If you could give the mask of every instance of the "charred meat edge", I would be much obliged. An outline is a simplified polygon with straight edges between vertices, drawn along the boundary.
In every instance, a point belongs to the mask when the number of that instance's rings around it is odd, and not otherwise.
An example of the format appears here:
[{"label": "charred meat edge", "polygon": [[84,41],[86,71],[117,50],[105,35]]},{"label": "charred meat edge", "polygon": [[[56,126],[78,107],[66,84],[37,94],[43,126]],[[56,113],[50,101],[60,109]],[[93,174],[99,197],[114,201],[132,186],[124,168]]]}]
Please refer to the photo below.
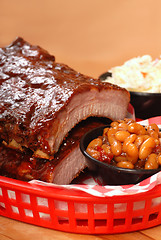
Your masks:
[{"label": "charred meat edge", "polygon": [[60,147],[58,152],[55,155],[55,157],[51,162],[46,159],[40,159],[33,157],[31,151],[25,152],[18,152],[12,149],[9,149],[2,144],[0,144],[0,174],[4,176],[10,177],[21,180],[28,181],[35,179],[57,184],[68,184],[80,174],[84,169],[88,167],[88,165],[85,158],[81,152],[79,147],[80,139],[85,133],[91,129],[96,127],[105,125],[107,120],[104,120],[96,118],[90,118],[80,123],[70,132],[68,137],[64,140]]}]

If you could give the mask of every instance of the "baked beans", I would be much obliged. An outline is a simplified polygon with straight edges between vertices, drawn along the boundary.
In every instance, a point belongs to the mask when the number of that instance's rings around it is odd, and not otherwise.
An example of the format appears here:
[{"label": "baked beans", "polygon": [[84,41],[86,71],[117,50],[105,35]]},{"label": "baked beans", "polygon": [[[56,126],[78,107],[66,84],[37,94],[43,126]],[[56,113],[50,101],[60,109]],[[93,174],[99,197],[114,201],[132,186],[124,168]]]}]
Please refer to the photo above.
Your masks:
[{"label": "baked beans", "polygon": [[104,128],[103,135],[91,141],[87,147],[86,151],[93,157],[101,161],[107,162],[113,165],[124,168],[147,169],[156,169],[160,167],[161,163],[161,134],[157,125],[153,124],[145,127],[131,119],[125,119],[121,120],[115,121],[110,124],[110,127]]}]

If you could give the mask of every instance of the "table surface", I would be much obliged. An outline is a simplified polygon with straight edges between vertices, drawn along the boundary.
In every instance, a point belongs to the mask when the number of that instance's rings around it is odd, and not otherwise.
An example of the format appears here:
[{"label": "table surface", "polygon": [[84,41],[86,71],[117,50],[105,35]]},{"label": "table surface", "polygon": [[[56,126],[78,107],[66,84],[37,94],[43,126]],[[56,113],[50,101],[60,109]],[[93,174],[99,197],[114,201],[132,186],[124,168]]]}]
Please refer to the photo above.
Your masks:
[{"label": "table surface", "polygon": [[68,233],[49,229],[32,225],[24,223],[14,220],[3,217],[0,217],[0,239],[3,240],[24,240],[33,239],[48,240],[52,239],[65,240],[80,240],[82,239],[97,240],[105,239],[110,240],[137,240],[135,239],[142,240],[160,240],[161,238],[161,226],[159,226],[145,230],[136,232],[119,234],[115,234],[111,235],[112,234],[102,235],[92,235]]},{"label": "table surface", "polygon": [[[161,17],[160,13],[161,5],[161,0],[133,0],[129,1],[123,0],[112,1],[108,0],[84,0],[80,1],[70,0],[66,1],[62,0],[47,0],[43,1],[39,0],[28,1],[16,0],[12,1],[0,0],[0,46],[2,47],[11,43],[17,36],[21,36],[26,40],[33,44],[39,45],[55,56],[57,61],[65,63],[82,73],[89,75],[93,77],[97,77],[111,67],[121,64],[125,61],[133,57],[149,54],[154,58],[160,56],[161,29],[160,27]],[[45,228],[35,226],[10,219],[4,217],[0,217],[0,240],[6,240],[11,239],[16,240],[41,239],[45,240],[56,239],[85,239],[104,239],[115,240],[138,239],[146,240],[150,239],[157,240],[161,240],[161,226],[157,226],[146,230],[130,233],[107,235],[86,235],[66,233]]]}]

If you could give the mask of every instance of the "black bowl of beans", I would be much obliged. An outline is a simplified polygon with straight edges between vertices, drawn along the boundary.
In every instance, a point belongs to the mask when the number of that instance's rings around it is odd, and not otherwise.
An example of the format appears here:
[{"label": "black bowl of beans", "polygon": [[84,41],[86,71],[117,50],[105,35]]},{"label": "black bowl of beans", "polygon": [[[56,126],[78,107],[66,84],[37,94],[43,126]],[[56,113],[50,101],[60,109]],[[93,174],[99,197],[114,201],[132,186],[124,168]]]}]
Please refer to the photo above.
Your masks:
[{"label": "black bowl of beans", "polygon": [[154,124],[145,127],[135,122],[131,119],[127,119],[123,120],[117,121],[107,125],[92,129],[83,136],[80,141],[80,148],[83,154],[86,158],[89,169],[102,177],[104,184],[111,185],[121,185],[136,184],[158,172],[161,170],[161,149],[160,132],[158,127]]}]

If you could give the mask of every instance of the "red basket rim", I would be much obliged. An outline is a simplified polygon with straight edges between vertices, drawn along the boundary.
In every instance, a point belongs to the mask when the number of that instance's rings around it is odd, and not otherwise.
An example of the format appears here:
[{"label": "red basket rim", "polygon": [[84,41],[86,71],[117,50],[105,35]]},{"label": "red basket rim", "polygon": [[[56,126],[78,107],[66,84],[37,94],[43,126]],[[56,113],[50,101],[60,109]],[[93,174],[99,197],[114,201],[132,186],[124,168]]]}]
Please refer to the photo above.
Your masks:
[{"label": "red basket rim", "polygon": [[40,195],[44,197],[50,197],[61,200],[65,200],[80,201],[80,200],[84,202],[94,202],[92,201],[99,202],[109,201],[113,202],[114,201],[121,202],[121,200],[125,201],[126,200],[130,200],[134,198],[134,196],[138,198],[146,197],[147,198],[153,196],[153,197],[158,196],[159,193],[161,193],[161,184],[160,184],[156,186],[152,189],[146,192],[138,193],[128,195],[103,196],[104,197],[94,196],[92,195],[82,191],[81,190],[71,189],[66,188],[60,185],[46,186],[31,183],[13,179],[6,177],[0,176],[0,185],[9,188],[13,190],[23,191],[23,193],[28,193],[36,195]]}]

